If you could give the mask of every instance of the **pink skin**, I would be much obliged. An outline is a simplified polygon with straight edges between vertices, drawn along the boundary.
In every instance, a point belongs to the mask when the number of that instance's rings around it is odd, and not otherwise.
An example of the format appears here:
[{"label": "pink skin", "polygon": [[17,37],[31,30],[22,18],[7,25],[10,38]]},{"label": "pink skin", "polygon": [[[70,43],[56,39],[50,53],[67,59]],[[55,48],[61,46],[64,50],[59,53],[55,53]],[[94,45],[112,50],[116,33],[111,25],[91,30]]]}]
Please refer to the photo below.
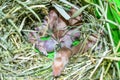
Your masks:
[{"label": "pink skin", "polygon": [[44,47],[48,53],[49,52],[50,52],[54,50],[56,46],[56,44],[58,44],[57,40],[56,42],[53,38],[44,42]]},{"label": "pink skin", "polygon": [[60,57],[61,58],[57,58],[54,60],[52,68],[53,68],[53,75],[55,76],[59,76],[64,68],[62,58]]},{"label": "pink skin", "polygon": [[66,46],[67,48],[71,48],[72,42],[73,42],[70,36],[71,35],[66,35],[60,39],[61,44],[61,48],[62,47]]},{"label": "pink skin", "polygon": [[[80,15],[74,18],[69,19],[68,23],[69,21],[69,25],[73,25],[82,20],[82,16]],[[77,10],[73,8],[71,8],[71,9],[68,13],[71,17]]]},{"label": "pink skin", "polygon": [[58,45],[58,42],[52,38],[49,40],[44,41],[40,40],[40,39],[39,35],[35,32],[31,32],[29,35],[28,39],[30,43],[31,41],[31,43],[36,45],[34,46],[45,55],[47,55],[47,52],[50,52],[54,50],[56,46],[57,43]]},{"label": "pink skin", "polygon": [[60,16],[56,22],[55,26],[56,30],[65,30],[65,29],[67,25],[65,20]]},{"label": "pink skin", "polygon": [[[60,56],[62,57],[59,57],[55,58],[52,66],[53,72],[53,74],[56,78],[56,76],[60,76],[61,72],[62,72],[68,62],[68,57]],[[57,54],[59,54],[58,52]]]},{"label": "pink skin", "polygon": [[36,48],[45,55],[47,56],[48,53],[47,52],[43,45],[44,45],[44,42],[41,42],[37,41],[37,43],[35,45]]},{"label": "pink skin", "polygon": [[74,40],[76,39],[74,38],[79,38],[80,37],[80,33],[79,29],[71,29],[73,30],[69,30],[67,34],[68,35],[70,35],[73,41]]},{"label": "pink skin", "polygon": [[51,40],[41,41],[40,40],[36,42],[36,48],[40,49],[38,50],[40,51],[45,55],[49,54],[46,52],[50,52],[54,50],[56,46],[57,43],[58,45],[57,40],[56,42],[53,38],[49,39]]},{"label": "pink skin", "polygon": [[62,47],[55,55],[53,65],[52,64],[53,75],[54,77],[59,76],[60,76],[61,72],[62,72],[69,61],[70,55],[71,57],[72,52],[69,48],[65,47]]},{"label": "pink skin", "polygon": [[33,32],[31,32],[30,34],[29,32],[28,38],[29,42],[34,43],[35,43],[36,40],[34,36],[33,37]]},{"label": "pink skin", "polygon": [[29,42],[34,43],[32,44],[36,43],[36,42],[39,37],[39,35],[35,32],[30,32],[28,36],[28,38]]},{"label": "pink skin", "polygon": [[[31,43],[36,45],[34,46],[45,55],[47,55],[47,52],[50,52],[54,50],[56,46],[57,43],[58,45],[57,41],[52,38],[48,40],[44,41],[40,40],[40,39],[39,35],[35,32],[31,32],[29,35],[28,39],[30,43],[31,41]],[[36,29],[37,29],[37,28],[36,27]]]},{"label": "pink skin", "polygon": [[54,26],[57,20],[58,16],[56,10],[54,10],[54,9],[50,11],[48,16],[49,20],[48,19],[49,28],[52,29],[53,29]]},{"label": "pink skin", "polygon": [[67,25],[66,21],[60,16],[59,15],[58,19],[57,19],[53,29],[53,33],[55,38],[57,39],[61,39],[59,38],[63,37],[63,33],[64,33],[67,27],[66,27]]},{"label": "pink skin", "polygon": [[78,38],[80,37],[80,33],[78,29],[74,29],[69,31],[65,34],[65,36],[60,39],[61,45],[62,47],[65,46],[68,48],[71,48],[72,43],[75,39],[75,38],[79,37]]},{"label": "pink skin", "polygon": [[[53,75],[54,77],[59,76],[60,76],[61,72],[62,72],[69,61],[69,59],[72,54],[71,50],[70,50],[73,40],[75,40],[76,37],[80,37],[80,33],[78,29],[74,29],[69,31],[65,34],[65,36],[60,39],[61,45],[62,48],[56,53],[52,67],[53,71]],[[76,54],[79,49],[77,46],[78,49],[74,48],[72,49],[74,54],[75,51],[76,52]]]},{"label": "pink skin", "polygon": [[[75,46],[71,48],[72,43],[75,39],[80,37],[80,34],[79,29],[73,29],[71,30],[70,30],[63,36],[62,35],[64,31],[62,33],[62,31],[58,34],[63,37],[59,37],[58,35],[57,35],[60,40],[61,44],[61,46],[62,48],[58,51],[57,52],[55,55],[54,60],[52,65],[53,75],[54,77],[59,76],[60,76],[66,65],[68,64],[70,56],[73,54],[79,53],[78,52],[80,48],[81,44],[77,46]],[[48,24],[50,29],[53,30],[53,34],[55,35],[54,31],[55,32],[57,32],[61,30],[65,30],[65,29],[67,25],[65,20],[60,17],[58,17],[57,12],[55,10],[51,10],[49,13],[48,17],[49,19],[49,21],[45,20],[42,26],[45,27],[46,25],[47,24]],[[47,52],[50,52],[54,50],[56,46],[57,42],[52,38],[51,39],[46,41],[42,41],[39,39],[39,35],[37,35],[33,33],[30,36],[31,40],[30,38],[31,43],[35,43],[37,48],[42,52],[43,52],[44,55],[47,55]],[[70,25],[73,25],[81,19],[79,15],[78,17],[71,19],[68,21]],[[85,51],[89,50],[87,49],[90,48],[93,43],[91,41],[91,44],[88,40],[88,44],[87,44],[85,49],[86,49]],[[72,12],[71,16],[76,10],[75,9],[71,9],[71,14]],[[40,29],[36,29],[36,31],[40,31]]]}]

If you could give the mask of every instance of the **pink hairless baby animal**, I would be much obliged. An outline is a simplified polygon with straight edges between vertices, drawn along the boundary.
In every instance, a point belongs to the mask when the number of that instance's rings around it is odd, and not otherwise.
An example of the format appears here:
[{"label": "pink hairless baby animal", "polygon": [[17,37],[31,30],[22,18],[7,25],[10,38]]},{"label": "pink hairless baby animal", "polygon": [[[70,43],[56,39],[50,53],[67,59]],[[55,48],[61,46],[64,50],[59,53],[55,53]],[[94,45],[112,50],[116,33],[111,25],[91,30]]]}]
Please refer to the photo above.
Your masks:
[{"label": "pink hairless baby animal", "polygon": [[75,39],[80,37],[80,33],[79,29],[72,29],[74,30],[70,30],[60,39],[61,45],[62,47],[66,46],[67,48],[71,48],[71,46],[73,42],[74,40],[75,42]]},{"label": "pink hairless baby animal", "polygon": [[37,48],[38,48],[40,52],[41,52],[45,55],[47,55],[49,51],[50,52],[51,52],[55,50],[56,46],[56,44],[58,44],[57,40],[56,42],[52,37],[51,39],[43,41],[39,40],[38,42],[37,40],[36,47]]}]

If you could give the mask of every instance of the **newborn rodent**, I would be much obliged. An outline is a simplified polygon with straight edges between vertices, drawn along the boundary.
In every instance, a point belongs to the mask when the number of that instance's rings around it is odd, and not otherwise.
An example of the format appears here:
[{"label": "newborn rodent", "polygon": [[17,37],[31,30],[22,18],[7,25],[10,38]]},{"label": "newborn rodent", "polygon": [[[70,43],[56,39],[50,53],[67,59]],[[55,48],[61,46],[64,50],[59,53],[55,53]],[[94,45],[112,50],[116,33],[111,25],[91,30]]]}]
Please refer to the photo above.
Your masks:
[{"label": "newborn rodent", "polygon": [[55,77],[60,75],[62,71],[66,65],[69,61],[69,59],[72,54],[72,53],[71,49],[70,49],[66,47],[62,47],[56,54],[54,58],[54,61],[52,66],[53,72],[53,76],[55,76]]},{"label": "newborn rodent", "polygon": [[53,73],[54,78],[55,77],[60,76],[61,72],[63,71],[65,67],[68,63],[71,56],[74,54],[78,53],[80,47],[80,43],[79,45],[72,47],[72,49],[66,47],[62,47],[55,55],[54,60],[52,65]]}]

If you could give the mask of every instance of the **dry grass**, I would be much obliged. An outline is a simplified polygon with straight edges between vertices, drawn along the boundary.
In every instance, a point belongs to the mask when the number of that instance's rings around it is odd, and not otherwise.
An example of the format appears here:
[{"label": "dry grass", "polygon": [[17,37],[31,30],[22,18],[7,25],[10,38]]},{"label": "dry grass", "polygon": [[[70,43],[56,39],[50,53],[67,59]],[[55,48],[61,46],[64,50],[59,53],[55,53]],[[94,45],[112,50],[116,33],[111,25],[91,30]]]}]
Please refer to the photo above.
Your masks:
[{"label": "dry grass", "polygon": [[[50,6],[51,8],[50,1],[48,0],[26,0],[28,1],[22,0],[1,0],[0,5],[0,57],[0,80],[53,80],[52,73],[51,64],[52,66],[52,59],[50,59],[43,55],[38,53],[35,53],[34,48],[34,46],[29,43],[28,42],[27,37],[28,39],[28,32],[32,31],[33,27],[37,26],[41,26],[40,25],[44,17],[43,16],[47,14],[47,8],[48,10]],[[56,79],[60,80],[64,80],[62,79],[69,80],[89,80],[87,79],[96,80],[98,79],[103,80],[116,80],[120,79],[120,70],[119,66],[117,62],[118,61],[120,60],[120,56],[119,58],[120,52],[117,52],[117,48],[114,47],[114,44],[111,35],[109,24],[107,24],[108,26],[104,25],[106,24],[106,19],[105,21],[104,16],[102,19],[98,19],[94,16],[94,12],[89,9],[89,8],[83,11],[84,18],[83,21],[84,23],[77,27],[81,27],[81,31],[80,31],[82,35],[81,37],[81,41],[85,42],[86,36],[88,36],[93,33],[98,35],[98,40],[96,44],[87,52],[83,54],[80,53],[71,58],[69,63],[67,67],[65,69],[62,74],[59,78]],[[84,5],[79,2],[81,0],[77,0],[72,3],[76,8],[77,3],[79,7]],[[59,1],[56,1],[56,3],[61,5],[63,7],[63,3]],[[100,31],[103,31],[104,34],[102,36]],[[97,7],[103,10],[99,5]],[[104,15],[105,17],[105,13],[101,13]],[[97,49],[99,45],[100,49]],[[96,6],[95,4],[92,5]],[[113,23],[116,24],[117,26],[117,23]]]}]

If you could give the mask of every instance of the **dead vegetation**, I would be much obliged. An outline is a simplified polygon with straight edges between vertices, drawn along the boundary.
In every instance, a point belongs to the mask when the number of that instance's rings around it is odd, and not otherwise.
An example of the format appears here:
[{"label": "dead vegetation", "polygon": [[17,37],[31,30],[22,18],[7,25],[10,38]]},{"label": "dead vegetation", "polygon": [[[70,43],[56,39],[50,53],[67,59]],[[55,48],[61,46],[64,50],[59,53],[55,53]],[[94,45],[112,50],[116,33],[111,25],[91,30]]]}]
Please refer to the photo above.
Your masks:
[{"label": "dead vegetation", "polygon": [[[35,46],[30,43],[29,44],[28,36],[30,32],[35,32],[34,28],[39,27],[41,27],[42,24],[45,16],[49,14],[51,7],[55,7],[56,10],[58,5],[64,8],[62,9],[66,11],[71,6],[77,9],[78,11],[71,17],[75,17],[81,14],[82,14],[82,20],[80,24],[67,26],[69,27],[80,28],[80,42],[82,43],[80,49],[80,53],[73,56],[65,69],[62,72],[61,76],[57,78],[54,79],[59,80],[90,80],[88,79],[95,80],[99,79],[102,80],[119,80],[120,78],[120,69],[118,64],[120,52],[118,52],[118,51],[120,44],[120,42],[117,47],[115,47],[112,41],[114,40],[111,38],[111,32],[109,31],[110,27],[106,26],[107,23],[104,17],[106,17],[105,13],[100,13],[104,16],[99,19],[95,16],[94,9],[95,6],[103,12],[106,12],[99,6],[101,5],[91,4],[84,1],[82,3],[81,0],[74,0],[76,1],[70,0],[67,1],[63,0],[58,1],[42,0],[2,0],[0,3],[0,56],[0,79],[3,80],[53,80],[54,78],[52,75],[52,71],[51,64],[52,66],[53,59],[47,57],[39,52],[35,52]],[[85,52],[83,51],[86,49],[86,44],[88,44],[87,46],[91,46],[91,45],[95,40],[95,43],[90,49]],[[63,13],[57,12],[66,19],[70,19],[63,14],[65,13]],[[114,25],[119,25],[116,23],[114,23]],[[46,31],[42,31],[47,33],[49,33]],[[59,11],[59,6],[58,9]]]}]

